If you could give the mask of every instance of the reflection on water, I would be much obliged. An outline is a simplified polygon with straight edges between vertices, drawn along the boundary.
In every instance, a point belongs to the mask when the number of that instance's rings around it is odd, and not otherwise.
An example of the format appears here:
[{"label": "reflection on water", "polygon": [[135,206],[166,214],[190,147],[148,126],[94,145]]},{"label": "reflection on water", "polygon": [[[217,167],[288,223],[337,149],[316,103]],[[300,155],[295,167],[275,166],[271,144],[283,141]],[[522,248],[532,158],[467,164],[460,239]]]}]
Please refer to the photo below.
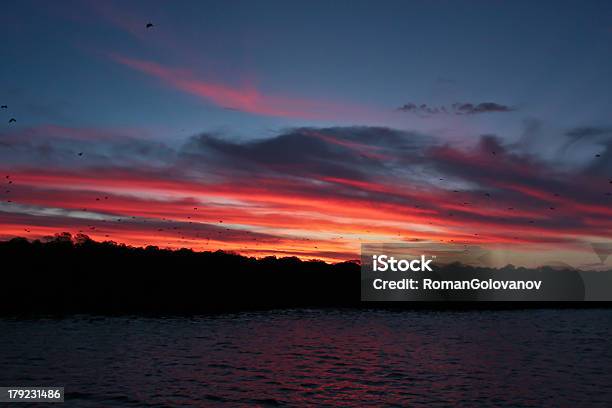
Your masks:
[{"label": "reflection on water", "polygon": [[93,317],[84,316],[62,319],[0,320],[0,385],[66,386],[66,406],[91,407],[189,406],[244,405],[276,406],[325,405],[411,405],[582,406],[611,406],[612,399],[612,310],[541,310],[450,312],[326,310],[291,310],[187,318]]}]

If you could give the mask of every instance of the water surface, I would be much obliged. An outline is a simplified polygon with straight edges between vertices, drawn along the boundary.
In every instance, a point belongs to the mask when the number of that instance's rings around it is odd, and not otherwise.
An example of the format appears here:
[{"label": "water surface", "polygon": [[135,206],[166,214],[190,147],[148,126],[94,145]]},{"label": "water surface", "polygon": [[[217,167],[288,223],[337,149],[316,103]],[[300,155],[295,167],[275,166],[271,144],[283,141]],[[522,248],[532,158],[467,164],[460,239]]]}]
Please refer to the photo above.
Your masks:
[{"label": "water surface", "polygon": [[580,310],[462,311],[314,310],[273,311],[194,317],[171,317],[163,318],[78,316],[60,319],[0,319],[0,385],[66,386],[66,406],[84,407],[233,406],[369,405],[488,406],[612,406],[612,310]]}]

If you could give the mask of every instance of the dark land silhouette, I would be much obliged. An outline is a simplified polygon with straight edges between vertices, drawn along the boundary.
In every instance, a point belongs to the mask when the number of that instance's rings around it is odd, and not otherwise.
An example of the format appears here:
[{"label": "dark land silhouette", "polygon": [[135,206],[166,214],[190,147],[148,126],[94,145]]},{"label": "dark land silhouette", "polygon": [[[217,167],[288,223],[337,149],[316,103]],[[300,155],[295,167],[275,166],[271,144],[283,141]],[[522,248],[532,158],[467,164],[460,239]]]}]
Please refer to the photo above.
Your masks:
[{"label": "dark land silhouette", "polygon": [[195,252],[189,249],[169,250],[151,246],[144,248],[132,247],[112,242],[96,242],[83,235],[71,236],[65,233],[43,241],[16,238],[0,243],[0,258],[3,264],[2,282],[0,292],[0,310],[4,313],[129,313],[186,312],[190,313],[268,308],[357,306],[360,298],[359,264],[349,262],[331,265],[321,261],[302,261],[295,257],[276,258],[270,257],[258,259],[225,252]]},{"label": "dark land silhouette", "polygon": [[[0,286],[0,315],[38,314],[49,315],[68,313],[118,314],[201,313],[280,308],[392,307],[457,309],[577,306],[584,307],[600,307],[600,303],[587,302],[518,304],[478,302],[459,303],[360,302],[360,266],[357,261],[331,264],[320,261],[303,261],[295,257],[267,257],[258,259],[220,251],[212,252],[195,252],[189,249],[171,250],[150,246],[145,248],[133,247],[111,242],[96,242],[83,235],[63,233],[42,241],[16,238],[0,243],[0,258],[2,262],[2,282]],[[464,272],[468,266],[452,265],[453,271]]]}]

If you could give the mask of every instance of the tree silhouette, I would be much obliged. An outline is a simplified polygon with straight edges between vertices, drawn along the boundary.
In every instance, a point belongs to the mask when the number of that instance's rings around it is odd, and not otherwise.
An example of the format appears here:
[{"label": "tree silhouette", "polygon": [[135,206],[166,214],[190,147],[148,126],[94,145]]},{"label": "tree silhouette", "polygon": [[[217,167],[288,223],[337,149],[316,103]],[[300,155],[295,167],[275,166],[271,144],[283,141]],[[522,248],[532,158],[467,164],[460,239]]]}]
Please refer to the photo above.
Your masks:
[{"label": "tree silhouette", "polygon": [[119,313],[200,312],[262,308],[347,306],[359,304],[359,267],[358,263],[348,262],[333,265],[318,261],[303,261],[295,257],[280,258],[270,257],[258,259],[220,251],[212,252],[195,252],[189,249],[167,250],[152,246],[137,248],[111,242],[96,242],[81,233],[73,237],[68,233],[63,233],[41,240],[29,241],[21,237],[0,243],[0,256],[5,266],[0,289],[0,313],[59,313],[64,312]]}]

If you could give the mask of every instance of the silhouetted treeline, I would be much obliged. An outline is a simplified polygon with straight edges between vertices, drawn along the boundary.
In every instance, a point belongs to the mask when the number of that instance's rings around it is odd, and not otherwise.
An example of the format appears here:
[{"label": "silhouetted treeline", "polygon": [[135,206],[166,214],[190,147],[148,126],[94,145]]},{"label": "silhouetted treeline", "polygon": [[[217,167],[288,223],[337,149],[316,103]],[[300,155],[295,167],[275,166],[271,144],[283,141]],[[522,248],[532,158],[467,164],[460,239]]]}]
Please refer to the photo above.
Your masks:
[{"label": "silhouetted treeline", "polygon": [[[1,274],[0,289],[0,315],[35,314],[53,315],[68,313],[131,314],[185,313],[189,314],[224,311],[279,308],[360,307],[455,309],[492,309],[526,307],[611,307],[608,303],[592,302],[371,302],[360,303],[360,265],[354,262],[330,264],[320,261],[302,261],[295,257],[257,259],[224,252],[195,252],[188,249],[168,250],[155,247],[137,248],[111,242],[96,242],[83,235],[72,236],[66,233],[41,241],[29,241],[21,237],[0,243]],[[473,273],[474,268],[459,264],[451,264],[439,268],[440,273],[448,269],[458,276]],[[523,268],[507,267],[499,270],[511,269],[521,272]],[[552,268],[538,268],[552,273]]]},{"label": "silhouetted treeline", "polygon": [[0,313],[100,313],[187,312],[191,313],[259,308],[326,307],[358,305],[360,296],[359,264],[348,262],[333,265],[318,261],[302,261],[296,257],[255,259],[225,252],[195,252],[187,249],[167,250],[155,247],[137,248],[111,242],[96,242],[83,235],[73,237],[65,232],[43,242],[17,238],[0,243],[0,254],[2,274],[0,288]]}]

